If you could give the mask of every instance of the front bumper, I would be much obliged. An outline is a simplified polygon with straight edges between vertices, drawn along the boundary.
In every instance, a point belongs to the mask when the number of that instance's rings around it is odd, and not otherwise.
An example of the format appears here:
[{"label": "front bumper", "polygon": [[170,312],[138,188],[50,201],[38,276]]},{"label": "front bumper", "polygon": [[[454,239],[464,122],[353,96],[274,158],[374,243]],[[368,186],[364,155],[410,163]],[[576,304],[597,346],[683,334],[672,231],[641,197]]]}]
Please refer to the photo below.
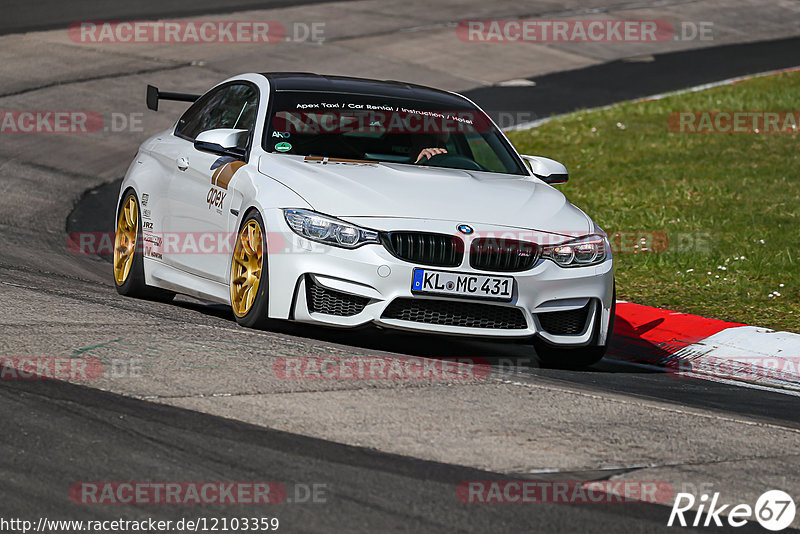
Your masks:
[{"label": "front bumper", "polygon": [[[342,327],[354,327],[372,323],[385,327],[420,332],[493,338],[522,339],[537,335],[554,345],[580,346],[605,344],[613,298],[613,271],[611,255],[598,266],[563,268],[548,260],[539,259],[533,268],[523,272],[499,273],[475,270],[469,266],[468,252],[460,266],[449,268],[423,266],[398,259],[381,245],[371,244],[350,250],[314,243],[293,233],[284,222],[282,210],[268,210],[264,217],[268,231],[269,317]],[[412,271],[417,266],[443,271],[513,276],[515,283],[511,302],[500,303],[479,299],[411,294]],[[372,221],[364,226],[384,231],[406,230],[452,234],[458,222],[388,219]],[[474,224],[477,233],[510,230]]]}]

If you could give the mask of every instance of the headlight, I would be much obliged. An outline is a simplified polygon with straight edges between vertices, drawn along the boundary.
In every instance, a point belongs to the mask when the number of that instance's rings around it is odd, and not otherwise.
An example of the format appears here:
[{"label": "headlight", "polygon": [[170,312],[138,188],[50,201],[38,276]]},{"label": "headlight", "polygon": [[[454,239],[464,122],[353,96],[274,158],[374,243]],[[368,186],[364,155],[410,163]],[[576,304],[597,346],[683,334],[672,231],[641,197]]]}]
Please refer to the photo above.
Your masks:
[{"label": "headlight", "polygon": [[358,227],[337,219],[307,210],[297,209],[284,209],[284,215],[287,223],[292,230],[299,235],[314,241],[346,248],[355,248],[364,244],[380,242],[378,232]]},{"label": "headlight", "polygon": [[608,245],[604,236],[597,234],[592,234],[562,244],[542,247],[542,257],[553,261],[562,267],[578,267],[598,264],[604,262],[607,256]]}]

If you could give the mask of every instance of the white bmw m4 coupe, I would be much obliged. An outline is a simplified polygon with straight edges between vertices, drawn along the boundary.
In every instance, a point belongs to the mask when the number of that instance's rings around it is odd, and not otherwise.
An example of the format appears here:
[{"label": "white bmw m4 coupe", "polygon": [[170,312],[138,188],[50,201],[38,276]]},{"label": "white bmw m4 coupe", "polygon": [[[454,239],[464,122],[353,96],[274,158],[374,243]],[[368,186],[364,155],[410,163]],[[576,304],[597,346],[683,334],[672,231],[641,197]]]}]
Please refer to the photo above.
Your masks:
[{"label": "white bmw m4 coupe", "polygon": [[491,119],[475,104],[461,95],[406,83],[298,73],[249,73],[230,78],[201,95],[166,93],[148,85],[147,106],[157,111],[159,99],[193,102],[172,127],[149,138],[141,146],[122,183],[117,208],[113,279],[120,294],[169,301],[177,292],[229,305],[239,325],[263,328],[271,318],[340,327],[370,325],[407,331],[512,340],[533,345],[539,358],[550,365],[580,367],[602,359],[613,327],[615,292],[611,252],[606,233],[552,185],[567,181],[567,168],[548,158],[520,155]]}]

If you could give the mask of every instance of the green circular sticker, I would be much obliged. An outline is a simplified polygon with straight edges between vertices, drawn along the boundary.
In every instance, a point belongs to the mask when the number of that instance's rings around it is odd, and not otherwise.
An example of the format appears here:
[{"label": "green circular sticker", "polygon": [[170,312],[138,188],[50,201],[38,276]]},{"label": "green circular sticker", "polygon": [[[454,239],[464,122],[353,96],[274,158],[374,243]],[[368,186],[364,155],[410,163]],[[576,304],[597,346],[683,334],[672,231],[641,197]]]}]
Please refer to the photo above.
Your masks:
[{"label": "green circular sticker", "polygon": [[290,150],[291,150],[292,146],[290,143],[285,142],[282,142],[278,143],[274,146],[275,150],[279,151],[280,152],[286,152]]}]

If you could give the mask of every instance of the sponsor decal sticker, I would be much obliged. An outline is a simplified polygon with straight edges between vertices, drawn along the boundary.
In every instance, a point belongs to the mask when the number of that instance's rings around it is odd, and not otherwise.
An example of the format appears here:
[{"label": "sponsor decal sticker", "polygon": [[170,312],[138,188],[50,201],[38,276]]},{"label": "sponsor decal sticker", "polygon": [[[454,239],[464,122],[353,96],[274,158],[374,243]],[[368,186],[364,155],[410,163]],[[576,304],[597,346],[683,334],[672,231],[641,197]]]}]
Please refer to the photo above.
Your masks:
[{"label": "sponsor decal sticker", "polygon": [[162,241],[161,237],[156,235],[150,234],[144,234],[143,241],[149,243],[151,243],[157,246],[161,245]]},{"label": "sponsor decal sticker", "polygon": [[286,142],[280,142],[275,145],[275,150],[281,152],[286,152],[292,149],[292,145],[290,143]]},{"label": "sponsor decal sticker", "polygon": [[272,121],[273,132],[272,137],[288,138],[286,134],[296,133],[309,134],[315,133],[328,134],[355,133],[426,133],[483,132],[489,131],[494,127],[485,113],[468,110],[422,110],[382,105],[351,103],[323,103],[297,104],[296,110],[278,111]]},{"label": "sponsor decal sticker", "polygon": [[208,191],[206,199],[209,209],[215,206],[217,213],[223,213],[223,207],[229,183],[238,169],[245,165],[245,163],[237,160],[233,161],[227,161],[220,165],[222,157],[212,165],[211,169],[216,169],[211,178],[212,187]]},{"label": "sponsor decal sticker", "polygon": [[226,193],[213,187],[209,190],[206,201],[210,210],[213,205],[220,214],[222,212],[221,208],[222,208],[227,193]]},{"label": "sponsor decal sticker", "polygon": [[363,166],[367,166],[374,167],[378,165],[374,162],[364,160],[322,157],[314,156],[307,156],[303,159],[305,163],[328,165],[340,165]]}]

